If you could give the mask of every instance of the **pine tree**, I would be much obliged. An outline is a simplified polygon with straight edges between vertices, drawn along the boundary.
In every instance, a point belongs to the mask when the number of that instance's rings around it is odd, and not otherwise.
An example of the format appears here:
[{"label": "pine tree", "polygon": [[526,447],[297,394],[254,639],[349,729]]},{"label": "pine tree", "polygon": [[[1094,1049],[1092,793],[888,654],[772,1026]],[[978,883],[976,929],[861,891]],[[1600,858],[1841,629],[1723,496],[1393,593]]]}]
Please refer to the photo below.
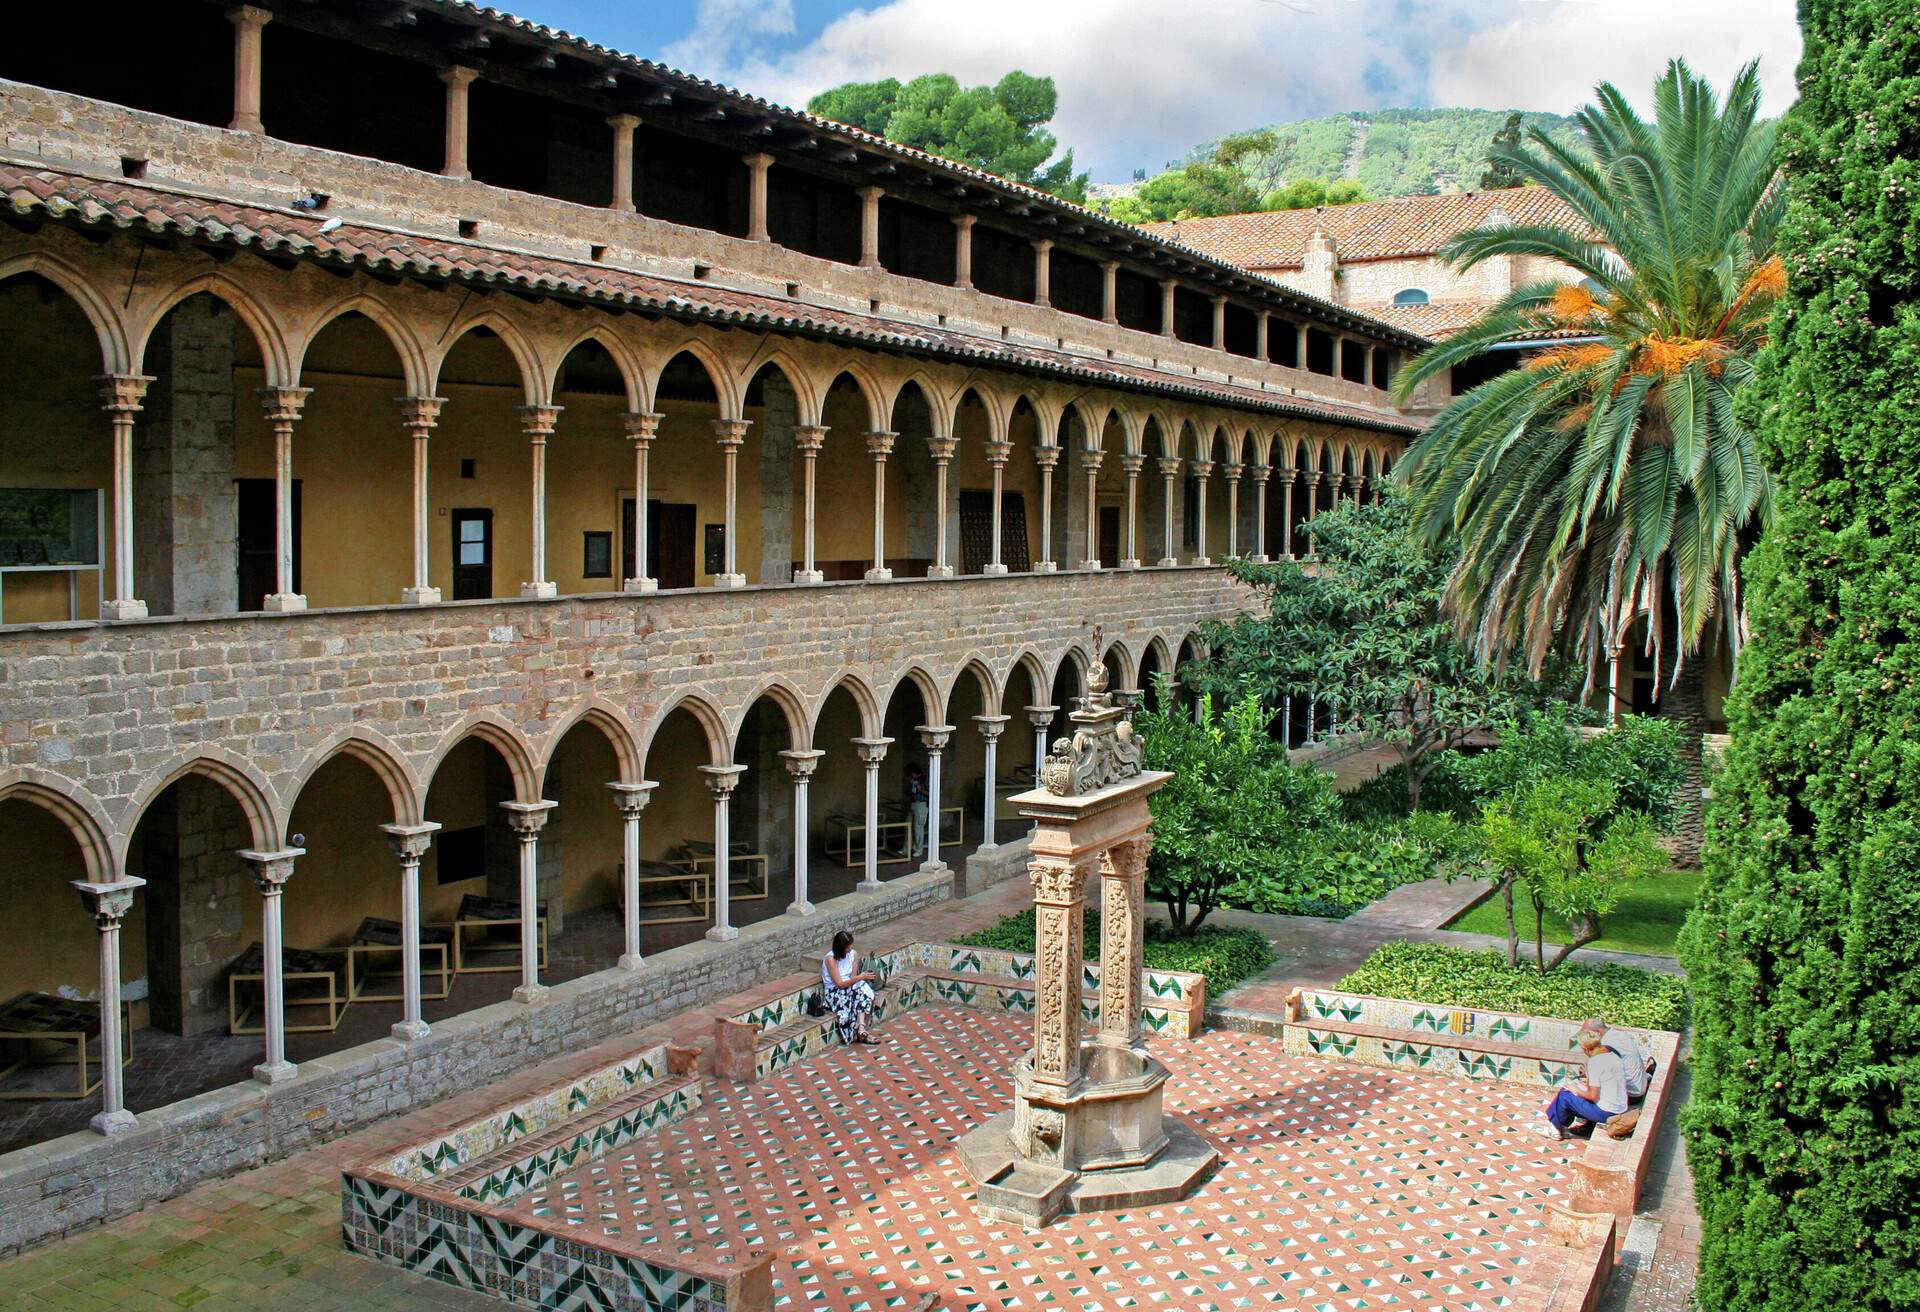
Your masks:
[{"label": "pine tree", "polygon": [[1519,187],[1525,182],[1518,169],[1504,157],[1506,152],[1517,150],[1520,144],[1523,116],[1519,111],[1508,115],[1503,125],[1493,136],[1486,171],[1481,174],[1480,185],[1481,190],[1493,190]]},{"label": "pine tree", "polygon": [[1790,284],[1744,405],[1779,484],[1774,520],[1747,563],[1749,638],[1728,703],[1732,745],[1710,819],[1705,888],[1680,945],[1696,1004],[1695,1098],[1684,1119],[1702,1217],[1699,1305],[1728,1312],[1883,1312],[1920,1307],[1920,689],[1920,9],[1909,0],[1800,0],[1806,50],[1780,153],[1791,197],[1780,237]]}]

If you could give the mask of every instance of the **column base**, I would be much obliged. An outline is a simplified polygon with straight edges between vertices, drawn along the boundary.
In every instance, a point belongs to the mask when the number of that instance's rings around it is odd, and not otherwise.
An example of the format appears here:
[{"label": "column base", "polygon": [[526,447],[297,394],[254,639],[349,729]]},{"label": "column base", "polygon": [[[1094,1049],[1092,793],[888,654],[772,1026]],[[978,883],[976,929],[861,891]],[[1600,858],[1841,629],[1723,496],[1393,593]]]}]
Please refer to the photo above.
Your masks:
[{"label": "column base", "polygon": [[948,565],[929,566],[926,577],[931,578],[950,578],[956,575],[955,567]]},{"label": "column base", "polygon": [[265,612],[288,613],[305,611],[308,607],[308,600],[303,594],[290,593],[288,594],[269,594],[264,598],[262,607]]},{"label": "column base", "polygon": [[1134,558],[1128,558],[1120,561],[1118,567],[1123,570],[1137,570],[1142,568],[1142,561]]},{"label": "column base", "polygon": [[884,883],[876,878],[872,881],[863,880],[856,885],[855,891],[859,893],[878,894],[884,887]]},{"label": "column base", "polygon": [[1078,568],[1082,572],[1096,572],[1102,570],[1104,567],[1101,561],[1097,559],[1088,559],[1080,562]]},{"label": "column base", "polygon": [[149,610],[146,602],[142,600],[108,600],[101,603],[100,614],[101,619],[116,620],[144,619],[149,617]]},{"label": "column base", "polygon": [[1161,558],[1155,562],[1156,566],[1162,568],[1176,567],[1179,563],[1176,557],[1168,556]]},{"label": "column base", "polygon": [[1058,566],[1056,562],[1047,560],[1036,563],[1034,567],[1034,573],[1047,574],[1057,572]]},{"label": "column base", "polygon": [[1211,557],[1203,556],[1196,556],[1190,563],[1196,566],[1211,566],[1215,563]]},{"label": "column base", "polygon": [[557,596],[557,584],[550,581],[522,582],[520,593],[523,598],[553,598]]},{"label": "column base", "polygon": [[721,589],[735,589],[744,588],[747,582],[743,574],[733,573],[714,575],[713,587]]},{"label": "column base", "polygon": [[297,1068],[293,1063],[283,1061],[276,1063],[263,1063],[254,1067],[253,1076],[256,1081],[270,1085],[288,1081],[297,1074]]},{"label": "column base", "polygon": [[442,592],[439,588],[427,587],[425,588],[408,588],[403,590],[402,605],[433,605],[442,603]]},{"label": "column base", "polygon": [[100,1135],[109,1137],[130,1131],[137,1128],[137,1119],[133,1113],[123,1108],[111,1111],[104,1111],[93,1116],[89,1123],[91,1129]]},{"label": "column base", "polygon": [[390,1028],[390,1036],[409,1043],[427,1037],[431,1031],[430,1026],[424,1021],[403,1021],[394,1023]]},{"label": "column base", "polygon": [[1249,563],[1258,564],[1266,564],[1271,563],[1271,558],[1265,553],[1256,553],[1246,558]]},{"label": "column base", "polygon": [[999,562],[992,562],[983,566],[982,573],[988,575],[1006,575],[1009,571],[1008,566]]},{"label": "column base", "polygon": [[658,590],[657,580],[649,577],[623,579],[622,590],[627,593],[640,594],[654,593]]},{"label": "column base", "polygon": [[539,984],[517,986],[512,993],[512,997],[515,1001],[531,1005],[542,1001],[549,992],[548,986]]},{"label": "column base", "polygon": [[792,581],[798,585],[818,585],[824,583],[825,579],[822,571],[816,570],[801,569],[794,572]]},{"label": "column base", "polygon": [[816,905],[808,901],[795,901],[788,906],[785,913],[799,917],[813,916],[817,911]]},{"label": "column base", "polygon": [[707,930],[704,937],[708,940],[718,942],[730,942],[739,938],[741,931],[736,927],[729,925],[724,926],[716,925]]},{"label": "column base", "polygon": [[889,568],[878,567],[869,569],[865,572],[864,579],[868,582],[880,582],[891,581],[893,575]]},{"label": "column base", "polygon": [[935,859],[930,859],[925,861],[917,868],[917,872],[925,874],[945,871],[949,869],[945,862]]},{"label": "column base", "polygon": [[617,964],[619,969],[631,972],[641,970],[645,964],[644,956],[637,954],[623,954],[618,960]]}]

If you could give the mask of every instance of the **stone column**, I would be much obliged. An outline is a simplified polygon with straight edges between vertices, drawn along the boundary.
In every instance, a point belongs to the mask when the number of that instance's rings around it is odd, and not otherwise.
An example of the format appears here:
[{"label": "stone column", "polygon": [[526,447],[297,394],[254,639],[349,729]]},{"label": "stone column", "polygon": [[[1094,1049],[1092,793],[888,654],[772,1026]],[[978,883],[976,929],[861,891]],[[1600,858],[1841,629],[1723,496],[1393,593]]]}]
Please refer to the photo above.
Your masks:
[{"label": "stone column", "polygon": [[762,242],[771,241],[767,225],[768,205],[768,173],[774,157],[764,153],[753,153],[742,157],[749,169],[748,218],[747,240]]},{"label": "stone column", "polygon": [[737,588],[745,586],[745,576],[737,570],[737,481],[738,455],[751,421],[743,419],[719,419],[712,422],[716,439],[723,453],[724,467],[724,509],[723,514],[724,572],[714,578],[714,586],[721,588]]},{"label": "stone column", "polygon": [[477,69],[456,66],[442,69],[438,75],[446,87],[444,102],[444,153],[443,176],[458,179],[470,179],[469,154],[469,86],[478,77]]},{"label": "stone column", "polygon": [[851,740],[865,768],[864,817],[865,822],[864,865],[863,878],[858,891],[875,892],[881,887],[878,872],[879,768],[893,739],[885,737],[870,738],[861,737]]},{"label": "stone column", "polygon": [[1170,339],[1175,337],[1176,290],[1177,284],[1174,279],[1164,279],[1161,284],[1162,292],[1161,323],[1160,335]]},{"label": "stone column", "polygon": [[1035,736],[1035,787],[1041,787],[1042,771],[1047,753],[1047,735],[1060,707],[1054,705],[1029,705],[1026,711]]},{"label": "stone column", "polygon": [[944,868],[939,856],[940,838],[940,811],[942,796],[942,772],[943,754],[951,739],[954,726],[942,724],[915,726],[929,759],[928,778],[929,810],[926,859],[921,868],[925,872]]},{"label": "stone column", "polygon": [[266,611],[285,612],[307,609],[307,598],[295,592],[293,577],[292,443],[294,426],[311,389],[290,387],[265,387],[258,389],[267,421],[273,432],[275,446],[276,528],[275,593],[264,598],[263,606]]},{"label": "stone column", "polygon": [[1103,567],[1099,554],[1097,500],[1097,487],[1098,473],[1103,461],[1104,452],[1097,450],[1081,451],[1080,458],[1086,481],[1086,498],[1085,557],[1081,563],[1081,570],[1096,571]]},{"label": "stone column", "polygon": [[807,916],[814,914],[816,908],[810,900],[809,878],[810,854],[809,785],[824,752],[818,749],[797,749],[779,752],[793,781],[793,842],[794,888],[793,900],[787,909],[788,915]]},{"label": "stone column", "polygon": [[1034,1084],[1062,1089],[1074,1087],[1080,1079],[1081,968],[1084,952],[1083,913],[1086,866],[1079,862],[1035,857],[1028,865],[1036,912],[1036,998],[1034,1046],[1031,1054]]},{"label": "stone column", "polygon": [[1054,445],[1041,445],[1035,448],[1035,458],[1040,470],[1041,480],[1040,500],[1041,504],[1041,546],[1042,558],[1035,564],[1035,572],[1050,573],[1058,569],[1053,557],[1052,525],[1053,521],[1052,503],[1053,471],[1061,456],[1061,448]]},{"label": "stone column", "polygon": [[1329,511],[1337,511],[1340,507],[1340,492],[1346,481],[1344,474],[1337,472],[1329,475]]},{"label": "stone column", "polygon": [[957,447],[956,438],[929,438],[928,447],[935,467],[936,489],[936,543],[934,563],[929,567],[927,576],[931,578],[952,578],[956,572],[949,560],[949,547],[948,467]]},{"label": "stone column", "polygon": [[867,434],[867,447],[874,461],[873,532],[873,562],[865,576],[867,581],[873,582],[890,580],[892,576],[885,557],[885,466],[897,434],[891,431],[872,431]]},{"label": "stone column", "polygon": [[1125,551],[1119,567],[1130,570],[1142,568],[1137,547],[1138,476],[1145,463],[1145,456],[1129,453],[1122,455],[1122,465],[1126,480]]},{"label": "stone column", "polygon": [[284,885],[291,877],[295,861],[305,850],[296,847],[273,851],[242,850],[240,857],[249,864],[262,898],[262,928],[265,1049],[264,1061],[253,1069],[254,1079],[270,1085],[292,1078],[297,1068],[285,1058],[284,960],[282,898]]},{"label": "stone column", "polygon": [[1039,239],[1032,243],[1035,254],[1034,277],[1035,283],[1034,304],[1043,307],[1050,306],[1050,258],[1053,242],[1048,239]]},{"label": "stone column", "polygon": [[1192,563],[1199,565],[1209,565],[1213,563],[1207,553],[1207,498],[1209,478],[1214,468],[1214,462],[1196,459],[1192,464],[1192,471],[1197,480],[1198,494],[1197,498],[1196,557]]},{"label": "stone column", "polygon": [[623,580],[623,590],[630,593],[650,593],[657,590],[657,580],[648,572],[652,562],[648,558],[650,474],[649,467],[650,448],[662,416],[652,412],[630,412],[622,415],[623,426],[634,447],[635,461],[635,537],[633,557],[629,564],[634,570],[634,576]]},{"label": "stone column", "polygon": [[1117,324],[1117,274],[1120,264],[1116,261],[1106,261],[1101,264],[1102,274],[1102,321],[1109,324]]},{"label": "stone column", "polygon": [[442,598],[441,590],[430,585],[429,527],[431,514],[429,500],[429,441],[444,400],[438,397],[403,396],[397,399],[403,415],[402,424],[411,436],[413,459],[412,522],[413,584],[403,590],[402,603],[412,605],[438,604]]},{"label": "stone column", "polygon": [[104,408],[110,419],[112,434],[112,484],[110,495],[114,550],[111,598],[102,603],[101,616],[106,619],[136,619],[148,616],[147,602],[135,599],[134,558],[134,442],[135,416],[143,409],[142,400],[154,378],[144,375],[104,375],[100,379]]},{"label": "stone column", "polygon": [[1315,742],[1318,713],[1317,696],[1316,691],[1309,689],[1306,730],[1304,745],[1311,747]]},{"label": "stone column", "polygon": [[1282,467],[1283,525],[1282,559],[1290,560],[1294,558],[1292,539],[1293,527],[1293,498],[1294,484],[1298,471],[1288,465]]},{"label": "stone column", "polygon": [[401,947],[403,990],[403,1018],[390,1027],[392,1037],[411,1042],[431,1032],[422,1015],[421,929],[419,879],[420,866],[434,835],[442,826],[435,821],[410,825],[386,824],[381,826],[401,867]]},{"label": "stone column", "polygon": [[607,783],[622,818],[622,890],[624,950],[618,962],[619,968],[631,971],[640,969],[643,964],[640,911],[641,817],[657,783],[643,780],[636,783],[617,781]]},{"label": "stone column", "polygon": [[1268,361],[1271,313],[1262,309],[1256,315],[1256,330],[1255,357],[1263,362]]},{"label": "stone column", "polygon": [[1181,467],[1181,460],[1176,457],[1158,457],[1158,466],[1164,481],[1163,518],[1163,557],[1156,563],[1162,567],[1171,567],[1178,563],[1174,538],[1175,483]]},{"label": "stone column", "polygon": [[1256,490],[1255,527],[1256,532],[1255,545],[1256,549],[1251,559],[1255,563],[1268,563],[1270,558],[1267,552],[1267,484],[1272,472],[1271,467],[1265,464],[1259,464],[1251,467]]},{"label": "stone column", "polygon": [[539,1001],[549,990],[538,979],[539,961],[538,842],[540,832],[557,803],[544,799],[530,803],[509,801],[500,803],[518,840],[518,896],[520,917],[521,983],[512,993],[516,1001],[529,1004]]},{"label": "stone column", "polygon": [[1130,1049],[1140,1042],[1140,1019],[1144,995],[1143,966],[1145,874],[1151,834],[1110,847],[1101,857],[1102,915],[1099,1043]]},{"label": "stone column", "polygon": [[639,119],[632,114],[615,114],[606,119],[613,132],[611,198],[608,208],[628,214],[637,210],[634,192],[634,142]]},{"label": "stone column", "polygon": [[523,431],[529,442],[531,462],[531,579],[521,584],[521,597],[548,598],[557,596],[557,585],[547,578],[546,463],[546,448],[562,408],[550,405],[529,405],[520,407]]},{"label": "stone column", "polygon": [[982,824],[982,838],[978,851],[986,852],[996,848],[995,831],[997,803],[997,748],[999,739],[1010,717],[1006,715],[983,715],[973,716],[983,740],[984,752],[985,783]]},{"label": "stone column", "polygon": [[1003,559],[1002,527],[1005,466],[1012,452],[1012,443],[1004,440],[994,440],[985,443],[985,451],[992,473],[992,515],[990,560],[983,566],[983,573],[990,575],[1003,575],[1009,572]]},{"label": "stone column", "polygon": [[259,6],[241,5],[227,11],[227,17],[236,29],[234,53],[234,116],[229,126],[234,132],[264,133],[261,115],[262,56],[262,30],[272,17],[271,13]]},{"label": "stone column", "polygon": [[714,832],[713,891],[715,923],[706,932],[705,938],[724,943],[738,938],[739,930],[730,924],[730,800],[745,767],[738,765],[698,767],[714,799]]},{"label": "stone column", "polygon": [[794,574],[794,583],[810,585],[824,583],[824,574],[816,568],[816,465],[828,428],[821,425],[797,425],[794,430],[796,448],[803,458],[804,503],[803,567]]},{"label": "stone column", "polygon": [[1308,326],[1304,321],[1295,325],[1295,346],[1296,350],[1295,367],[1303,371],[1308,370]]},{"label": "stone column", "polygon": [[880,201],[886,192],[883,187],[871,186],[857,189],[856,194],[861,202],[861,243],[860,266],[867,268],[881,268],[879,248],[880,224]]},{"label": "stone column", "polygon": [[1306,558],[1310,560],[1317,559],[1316,544],[1311,524],[1317,513],[1317,492],[1322,476],[1317,470],[1308,472],[1306,477],[1307,495],[1307,508],[1305,522],[1308,527],[1308,550]]},{"label": "stone column", "polygon": [[1225,350],[1225,313],[1227,298],[1223,295],[1217,295],[1212,298],[1211,346],[1216,350]]},{"label": "stone column", "polygon": [[1291,694],[1283,695],[1281,722],[1283,735],[1283,750],[1290,751],[1292,747],[1291,736],[1292,731],[1291,720]]},{"label": "stone column", "polygon": [[126,1109],[124,1098],[120,927],[133,904],[134,892],[147,882],[139,877],[125,876],[109,882],[72,881],[72,887],[79,891],[85,912],[94,918],[99,934],[99,984],[102,1108],[89,1122],[93,1131],[108,1137],[135,1128],[135,1116]]},{"label": "stone column", "polygon": [[1239,483],[1244,467],[1235,461],[1221,464],[1221,471],[1226,484],[1229,502],[1228,543],[1227,558],[1234,558],[1239,555],[1238,544]]},{"label": "stone column", "polygon": [[972,231],[976,220],[974,215],[954,215],[953,220],[955,228],[955,288],[971,289]]}]

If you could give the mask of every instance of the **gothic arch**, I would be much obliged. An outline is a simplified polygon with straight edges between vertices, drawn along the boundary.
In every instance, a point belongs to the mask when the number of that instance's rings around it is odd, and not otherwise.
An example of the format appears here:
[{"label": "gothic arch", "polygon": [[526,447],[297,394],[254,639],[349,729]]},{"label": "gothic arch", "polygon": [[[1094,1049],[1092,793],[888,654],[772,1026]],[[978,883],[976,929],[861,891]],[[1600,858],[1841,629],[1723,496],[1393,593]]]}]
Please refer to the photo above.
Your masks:
[{"label": "gothic arch", "polygon": [[423,800],[429,790],[440,766],[451,752],[467,737],[477,737],[498,751],[508,766],[513,782],[514,800],[523,803],[540,802],[540,769],[536,767],[532,751],[521,731],[495,712],[482,710],[472,713],[447,732],[431,755],[429,766],[421,780]]},{"label": "gothic arch", "polygon": [[1051,686],[1043,661],[1033,649],[1029,648],[1024,650],[1009,663],[1001,679],[995,695],[995,704],[1003,704],[1015,669],[1024,667],[1034,696],[1041,698],[1049,694]]},{"label": "gothic arch", "polygon": [[460,340],[477,328],[486,327],[498,338],[514,360],[521,376],[525,405],[550,404],[551,394],[541,392],[547,372],[539,363],[538,355],[518,328],[498,312],[488,309],[465,318],[447,333],[445,343],[431,360],[430,387],[437,392],[441,372],[449,355]]},{"label": "gothic arch", "polygon": [[788,352],[777,347],[764,353],[756,352],[746,364],[734,381],[744,412],[746,395],[751,383],[770,367],[778,372],[794,393],[796,404],[796,421],[804,426],[820,424],[824,407],[825,389],[817,384],[817,371],[808,369]]},{"label": "gothic arch", "polygon": [[912,683],[920,693],[924,707],[930,715],[938,709],[942,714],[947,703],[946,689],[920,664],[913,662],[900,671],[885,685],[886,693],[883,704],[890,706],[893,698],[903,684]]},{"label": "gothic arch", "polygon": [[121,877],[122,863],[110,835],[110,828],[94,800],[66,780],[36,770],[15,768],[0,773],[0,800],[14,798],[33,804],[52,814],[64,824],[80,848],[87,878],[91,882],[110,882]]},{"label": "gothic arch", "polygon": [[862,736],[877,737],[882,733],[883,719],[879,701],[873,689],[857,674],[848,672],[840,675],[827,687],[814,704],[806,736],[809,743],[813,741],[818,728],[820,715],[836,689],[844,688],[852,699],[860,715]]},{"label": "gothic arch", "polygon": [[309,755],[286,789],[290,813],[313,776],[336,755],[350,756],[368,766],[385,787],[392,803],[394,824],[413,824],[420,820],[424,792],[407,761],[391,743],[376,731],[362,726],[354,726],[335,733]]},{"label": "gothic arch", "polygon": [[134,368],[141,372],[152,333],[172,309],[190,297],[205,292],[226,303],[252,332],[262,354],[266,385],[271,386],[293,386],[295,376],[292,355],[281,327],[269,312],[247,290],[224,273],[214,272],[190,278],[174,287],[154,302],[132,339]]},{"label": "gothic arch", "polygon": [[293,379],[297,386],[304,369],[308,352],[324,330],[336,320],[349,313],[359,313],[381,329],[400,362],[407,394],[411,396],[431,395],[424,390],[430,371],[425,352],[411,328],[380,300],[365,292],[357,292],[332,303],[312,318],[300,335],[292,360]]},{"label": "gothic arch", "polygon": [[785,720],[793,750],[803,750],[811,745],[811,719],[807,699],[787,680],[777,676],[767,680],[745,699],[735,715],[730,718],[728,737],[730,761],[744,724],[754,705],[764,698],[770,700],[781,712]]},{"label": "gothic arch", "polygon": [[652,408],[643,397],[642,370],[627,342],[608,323],[596,323],[585,327],[569,339],[565,340],[553,354],[550,366],[544,372],[546,395],[550,398],[557,396],[560,390],[560,374],[569,356],[582,344],[591,340],[608,352],[619,372],[629,410],[638,411]]},{"label": "gothic arch", "polygon": [[284,843],[284,819],[276,804],[273,790],[248,761],[222,748],[208,746],[187,759],[152,773],[136,792],[124,812],[119,831],[124,840],[133,834],[150,805],[167,787],[192,773],[220,785],[237,803],[246,819],[252,844],[259,850],[276,850]]},{"label": "gothic arch", "polygon": [[642,763],[651,753],[653,741],[662,725],[676,709],[685,710],[697,723],[706,737],[709,753],[709,764],[719,767],[732,764],[732,732],[725,714],[701,692],[689,689],[677,693],[663,704],[647,726],[642,742]]},{"label": "gothic arch", "polygon": [[993,715],[1000,713],[1000,691],[989,669],[978,657],[968,660],[948,683],[948,704],[949,710],[953,693],[957,688],[961,679],[970,673],[976,678],[981,692],[982,714]]},{"label": "gothic arch", "polygon": [[545,777],[561,744],[572,730],[584,722],[602,732],[612,748],[619,770],[619,782],[638,783],[642,780],[640,747],[632,726],[619,709],[599,699],[591,699],[559,722],[544,740],[535,762],[539,786],[535,792],[544,791]]},{"label": "gothic arch", "polygon": [[825,398],[842,376],[847,377],[866,401],[868,412],[868,431],[883,429],[890,415],[890,410],[885,391],[864,363],[850,359],[833,361],[827,367],[825,385],[819,390],[823,406]]},{"label": "gothic arch", "polygon": [[45,252],[33,251],[0,261],[0,283],[17,276],[36,275],[62,290],[76,303],[95,331],[101,349],[103,374],[119,374],[138,372],[129,346],[127,328],[109,300],[103,295],[78,271],[57,256]]}]

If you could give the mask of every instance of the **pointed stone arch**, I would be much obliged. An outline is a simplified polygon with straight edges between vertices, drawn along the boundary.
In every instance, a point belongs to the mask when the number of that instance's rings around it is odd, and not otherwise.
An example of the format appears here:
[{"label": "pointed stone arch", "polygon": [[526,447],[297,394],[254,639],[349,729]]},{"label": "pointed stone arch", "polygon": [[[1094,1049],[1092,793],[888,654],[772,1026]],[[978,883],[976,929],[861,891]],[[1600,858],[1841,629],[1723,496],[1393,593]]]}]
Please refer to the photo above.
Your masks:
[{"label": "pointed stone arch", "polygon": [[431,358],[430,389],[437,392],[440,384],[440,375],[451,352],[461,339],[479,328],[485,327],[499,340],[513,359],[521,377],[524,404],[541,405],[550,403],[551,393],[544,388],[549,372],[540,362],[538,355],[519,328],[495,310],[485,309],[462,319],[445,334],[443,343]]},{"label": "pointed stone arch", "polygon": [[220,271],[192,277],[167,290],[154,301],[131,336],[133,370],[144,372],[145,354],[153,333],[169,312],[185,300],[204,292],[224,302],[253,333],[262,356],[267,387],[294,386],[293,354],[288,345],[282,325],[246,288]]},{"label": "pointed stone arch", "polygon": [[408,396],[430,395],[425,389],[431,372],[426,352],[411,327],[380,299],[366,292],[355,292],[331,303],[311,317],[292,346],[293,353],[292,366],[294,382],[297,386],[305,368],[307,357],[314,343],[331,324],[348,314],[358,314],[366,318],[382,331],[401,364],[402,376]]},{"label": "pointed stone arch", "polygon": [[853,672],[845,672],[833,680],[812,705],[806,740],[813,743],[817,734],[820,718],[835,691],[844,689],[852,700],[860,716],[862,736],[878,737],[882,730],[883,711],[875,691],[863,678]]},{"label": "pointed stone arch", "polygon": [[50,813],[63,823],[80,848],[87,879],[92,882],[110,882],[122,876],[124,834],[116,845],[113,831],[96,802],[69,781],[34,769],[14,768],[0,772],[0,801],[14,799],[29,803]]},{"label": "pointed stone arch", "polygon": [[574,710],[558,723],[543,741],[535,761],[540,787],[544,790],[547,772],[565,739],[578,726],[589,723],[607,739],[619,768],[619,783],[637,783],[641,781],[641,751],[637,735],[625,714],[615,706],[596,697]]},{"label": "pointed stone arch", "polygon": [[641,743],[641,758],[644,763],[662,726],[676,710],[683,710],[695,721],[706,738],[710,765],[722,766],[732,764],[733,730],[727,717],[714,702],[699,690],[687,689],[676,693],[658,709],[647,725]]},{"label": "pointed stone arch", "polygon": [[477,737],[499,752],[508,767],[512,780],[515,801],[528,803],[540,801],[540,775],[531,748],[522,732],[494,711],[476,711],[463,719],[445,734],[431,755],[429,765],[421,779],[423,800],[431,788],[434,777],[450,753],[467,737]]},{"label": "pointed stone arch", "polygon": [[[825,402],[825,387],[820,385],[818,371],[809,369],[786,350],[775,348],[756,353],[745,365],[735,382],[744,409],[746,396],[753,382],[769,368],[777,371],[794,393],[796,404],[796,421],[803,425],[820,424]],[[826,386],[832,385],[829,377]]]},{"label": "pointed stone arch", "polygon": [[126,325],[109,298],[96,289],[81,272],[57,256],[44,252],[32,251],[0,260],[0,283],[16,277],[37,276],[58,288],[74,301],[96,333],[102,356],[102,374],[123,374],[137,371]]},{"label": "pointed stone arch", "polygon": [[419,823],[425,793],[413,769],[401,752],[378,731],[359,725],[335,732],[309,755],[286,787],[289,817],[307,785],[324,765],[338,755],[349,756],[368,766],[386,789],[393,805],[393,822],[401,825]]},{"label": "pointed stone arch", "polygon": [[701,336],[689,335],[674,341],[663,349],[647,354],[642,374],[647,409],[659,410],[658,391],[661,377],[674,360],[684,354],[696,361],[704,371],[715,393],[721,419],[743,418],[742,389],[735,386],[735,372],[723,355]]},{"label": "pointed stone arch", "polygon": [[776,676],[765,681],[748,696],[729,721],[729,760],[737,747],[739,736],[754,705],[764,698],[776,706],[784,717],[793,749],[802,750],[810,746],[813,716],[818,712],[789,680]]},{"label": "pointed stone arch", "polygon": [[189,775],[198,775],[220,786],[237,803],[249,828],[250,840],[258,850],[275,850],[283,845],[286,818],[271,787],[247,760],[222,748],[208,746],[183,760],[154,771],[133,794],[117,830],[124,838],[133,834],[150,806],[170,785]]},{"label": "pointed stone arch", "polygon": [[651,408],[645,394],[642,367],[626,340],[608,323],[593,323],[582,328],[570,338],[564,340],[552,354],[551,363],[545,374],[544,386],[548,397],[557,397],[560,392],[561,374],[568,359],[577,348],[588,342],[596,343],[611,357],[620,376],[629,410],[639,411]]},{"label": "pointed stone arch", "polygon": [[973,657],[964,663],[948,684],[947,703],[950,708],[953,694],[962,679],[969,674],[973,675],[979,685],[984,715],[1000,714],[1000,689],[991,671],[979,657]]}]

